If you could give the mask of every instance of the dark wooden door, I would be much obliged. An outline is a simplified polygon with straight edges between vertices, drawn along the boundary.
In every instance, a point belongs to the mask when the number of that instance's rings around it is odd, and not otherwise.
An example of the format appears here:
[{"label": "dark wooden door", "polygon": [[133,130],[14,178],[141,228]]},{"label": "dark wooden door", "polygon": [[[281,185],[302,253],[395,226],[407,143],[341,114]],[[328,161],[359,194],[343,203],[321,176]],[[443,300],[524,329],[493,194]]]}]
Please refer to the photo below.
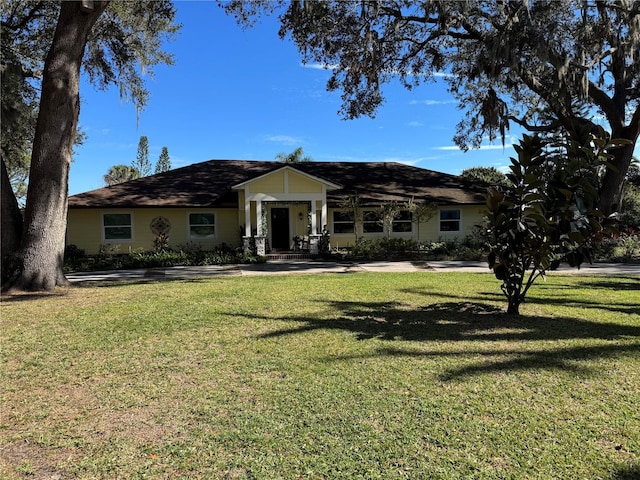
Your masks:
[{"label": "dark wooden door", "polygon": [[271,208],[271,223],[270,227],[272,240],[271,248],[275,249],[284,250],[288,250],[290,246],[289,219],[289,208]]}]

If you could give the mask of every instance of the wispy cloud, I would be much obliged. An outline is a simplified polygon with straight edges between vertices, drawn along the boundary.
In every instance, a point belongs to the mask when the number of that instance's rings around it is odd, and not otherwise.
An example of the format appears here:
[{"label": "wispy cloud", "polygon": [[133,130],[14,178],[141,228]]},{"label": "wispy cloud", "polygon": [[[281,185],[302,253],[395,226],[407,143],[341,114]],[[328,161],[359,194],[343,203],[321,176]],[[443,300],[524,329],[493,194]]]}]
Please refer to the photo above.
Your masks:
[{"label": "wispy cloud", "polygon": [[424,100],[413,100],[408,103],[411,105],[425,105],[429,106],[436,105],[443,105],[448,104],[459,103],[455,100],[439,100],[428,99]]},{"label": "wispy cloud", "polygon": [[303,68],[315,69],[320,70],[333,70],[337,68],[339,66],[336,64],[330,64],[310,63],[300,63]]},{"label": "wispy cloud", "polygon": [[[504,146],[502,145],[502,141],[498,140],[497,143],[490,143],[491,141],[488,136],[483,137],[483,144],[478,148],[469,149],[475,151],[481,150],[485,151],[492,150],[510,150],[513,144],[518,143],[518,138],[513,135],[509,135],[505,137]],[[461,149],[456,145],[448,145],[446,146],[442,146],[432,147],[436,150],[447,151],[457,151]]]},{"label": "wispy cloud", "polygon": [[303,138],[286,135],[266,135],[262,138],[266,141],[277,143],[284,145],[290,146],[295,145],[299,145],[303,143]]},{"label": "wispy cloud", "polygon": [[417,121],[412,121],[407,123],[407,126],[412,127],[421,127],[425,126],[424,123]]}]

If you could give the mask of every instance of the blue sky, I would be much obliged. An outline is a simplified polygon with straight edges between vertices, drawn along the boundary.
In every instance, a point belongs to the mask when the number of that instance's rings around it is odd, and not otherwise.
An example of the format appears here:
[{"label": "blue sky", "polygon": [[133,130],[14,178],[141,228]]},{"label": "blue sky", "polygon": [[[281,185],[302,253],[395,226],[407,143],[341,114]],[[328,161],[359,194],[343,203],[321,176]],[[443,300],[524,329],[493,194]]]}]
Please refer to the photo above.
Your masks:
[{"label": "blue sky", "polygon": [[104,186],[103,175],[115,164],[130,164],[135,160],[140,136],[145,135],[149,138],[149,156],[153,169],[163,146],[167,146],[173,168],[214,159],[271,160],[280,152],[289,153],[299,146],[316,161],[394,161],[458,175],[464,168],[476,166],[506,167],[514,153],[510,145],[518,139],[515,134],[508,138],[504,150],[500,140],[464,154],[452,142],[456,124],[464,114],[442,84],[426,84],[409,92],[395,82],[382,87],[386,100],[374,119],[343,120],[338,113],[341,103],[340,92],[326,92],[326,82],[331,74],[316,65],[304,65],[291,40],[279,40],[277,18],[265,18],[252,29],[243,30],[213,2],[183,2],[177,1],[178,21],[183,27],[176,40],[167,46],[175,56],[175,66],[157,68],[153,79],[148,79],[150,102],[137,121],[134,106],[121,100],[117,88],[100,92],[84,81],[81,87],[80,126],[88,136],[86,143],[77,148],[70,174],[69,190],[72,195]]}]

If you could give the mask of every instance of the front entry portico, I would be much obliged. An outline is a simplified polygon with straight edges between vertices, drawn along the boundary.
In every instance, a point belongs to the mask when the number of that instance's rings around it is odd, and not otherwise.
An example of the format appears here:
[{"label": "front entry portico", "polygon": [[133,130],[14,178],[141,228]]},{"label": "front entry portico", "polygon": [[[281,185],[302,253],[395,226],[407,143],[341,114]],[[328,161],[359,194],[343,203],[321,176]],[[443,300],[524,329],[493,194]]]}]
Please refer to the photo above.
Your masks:
[{"label": "front entry portico", "polygon": [[267,241],[271,242],[269,247],[288,249],[294,244],[294,238],[301,235],[308,236],[309,253],[318,254],[318,241],[327,222],[327,191],[341,188],[339,185],[307,174],[287,165],[254,179],[232,187],[239,192],[240,221],[244,230],[243,240],[245,250],[249,250],[253,240],[258,255],[267,254]]}]

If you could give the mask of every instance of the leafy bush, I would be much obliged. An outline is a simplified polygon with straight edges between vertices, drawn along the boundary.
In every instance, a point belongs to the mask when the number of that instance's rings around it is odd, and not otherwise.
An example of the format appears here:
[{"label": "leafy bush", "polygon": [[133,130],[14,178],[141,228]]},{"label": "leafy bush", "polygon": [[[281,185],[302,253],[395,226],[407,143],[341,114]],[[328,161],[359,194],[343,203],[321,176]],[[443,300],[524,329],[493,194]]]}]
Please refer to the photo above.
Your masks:
[{"label": "leafy bush", "polygon": [[470,236],[462,240],[450,240],[434,242],[424,242],[419,244],[410,239],[396,238],[388,238],[360,239],[348,255],[354,259],[363,260],[417,259],[426,260],[471,260],[480,261],[486,259],[488,252],[485,241],[479,241],[477,236]]},{"label": "leafy bush", "polygon": [[640,186],[629,183],[625,186],[620,213],[618,219],[620,229],[626,231],[640,228]]},{"label": "leafy bush", "polygon": [[321,258],[325,259],[330,258],[331,254],[330,249],[330,236],[329,232],[324,228],[322,232],[321,236],[318,241],[318,253]]},{"label": "leafy bush", "polygon": [[86,252],[82,249],[80,249],[77,245],[72,244],[65,246],[64,256],[65,260],[77,260],[81,259],[86,256]]},{"label": "leafy bush", "polygon": [[136,251],[126,254],[118,254],[116,250],[107,245],[103,246],[98,254],[93,256],[70,256],[65,258],[65,272],[80,271],[87,271],[123,269],[158,268],[178,266],[213,265],[240,263],[263,263],[265,259],[222,244],[214,250],[206,251],[193,246],[182,249],[174,250],[146,251]]},{"label": "leafy bush", "polygon": [[449,260],[472,261],[482,261],[486,259],[488,254],[487,243],[478,239],[478,237],[472,235],[460,240],[452,240],[433,242],[427,242],[420,244],[420,252],[422,257],[428,260]]},{"label": "leafy bush", "polygon": [[607,262],[640,262],[640,233],[631,230],[622,233],[607,236],[598,240],[596,244],[594,257],[596,261]]},{"label": "leafy bush", "polygon": [[626,235],[622,237],[620,243],[615,247],[613,256],[614,260],[618,260],[624,262],[640,262],[640,234],[636,234],[634,235]]},{"label": "leafy bush", "polygon": [[380,239],[368,239],[360,238],[351,250],[350,254],[353,258],[367,260],[386,258],[386,251],[382,247]]},{"label": "leafy bush", "polygon": [[406,258],[410,258],[418,256],[418,245],[414,240],[393,237],[391,238],[360,239],[357,244],[353,247],[351,254],[356,259],[372,260],[377,259]]}]

